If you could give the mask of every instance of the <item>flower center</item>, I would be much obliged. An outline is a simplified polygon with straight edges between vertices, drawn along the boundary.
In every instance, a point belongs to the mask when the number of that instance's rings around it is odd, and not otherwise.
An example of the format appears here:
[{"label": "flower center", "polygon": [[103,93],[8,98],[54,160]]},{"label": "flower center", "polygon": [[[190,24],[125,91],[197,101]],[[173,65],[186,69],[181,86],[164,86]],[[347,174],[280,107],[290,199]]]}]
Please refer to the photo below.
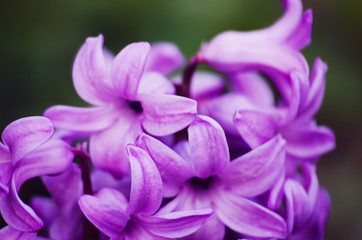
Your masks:
[{"label": "flower center", "polygon": [[141,113],[143,110],[141,103],[138,101],[128,101],[130,108],[137,113]]},{"label": "flower center", "polygon": [[205,179],[203,179],[196,177],[190,179],[189,182],[193,187],[201,189],[208,189],[210,186],[212,182],[213,178],[212,176],[210,177],[209,177]]}]

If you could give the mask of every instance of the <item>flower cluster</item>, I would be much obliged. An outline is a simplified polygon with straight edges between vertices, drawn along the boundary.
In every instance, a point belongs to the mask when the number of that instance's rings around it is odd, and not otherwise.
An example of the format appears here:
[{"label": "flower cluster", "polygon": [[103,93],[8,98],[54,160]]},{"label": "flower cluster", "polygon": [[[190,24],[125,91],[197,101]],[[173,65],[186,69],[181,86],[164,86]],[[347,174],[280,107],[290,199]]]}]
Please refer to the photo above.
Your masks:
[{"label": "flower cluster", "polygon": [[[2,217],[8,225],[0,230],[0,239],[203,239],[207,240],[238,239],[322,239],[330,208],[330,200],[327,192],[319,186],[315,165],[320,156],[333,149],[335,144],[334,134],[326,127],[317,125],[313,118],[322,103],[325,86],[326,64],[317,58],[310,73],[305,57],[299,51],[310,43],[312,16],[311,10],[304,11],[300,0],[284,0],[285,13],[276,23],[265,29],[248,32],[229,31],[221,33],[203,45],[197,53],[186,64],[183,56],[174,44],[138,42],[128,45],[115,56],[103,47],[103,35],[88,38],[77,53],[73,67],[73,82],[78,95],[91,106],[87,107],[53,106],[46,110],[43,116],[23,118],[13,122],[4,129],[0,146],[0,208]],[[25,181],[39,176],[49,193],[49,197],[34,196],[27,205],[20,199],[18,192]],[[198,65],[206,65],[209,71],[197,71]]]}]

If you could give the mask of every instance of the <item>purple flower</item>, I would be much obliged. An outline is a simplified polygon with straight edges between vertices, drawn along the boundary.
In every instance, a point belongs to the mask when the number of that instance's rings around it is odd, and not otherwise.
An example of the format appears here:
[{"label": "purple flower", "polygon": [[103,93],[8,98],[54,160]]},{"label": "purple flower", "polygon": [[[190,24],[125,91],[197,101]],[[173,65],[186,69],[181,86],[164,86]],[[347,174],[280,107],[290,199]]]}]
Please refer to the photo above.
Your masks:
[{"label": "purple flower", "polygon": [[157,213],[162,201],[162,180],[154,163],[147,153],[143,150],[130,144],[127,148],[130,158],[132,182],[129,203],[122,193],[114,189],[108,188],[104,188],[93,196],[89,195],[83,195],[79,200],[79,204],[84,214],[95,226],[112,239],[154,239],[179,238],[190,234],[196,231],[212,214],[212,210],[207,208],[196,210],[175,212],[161,214]]},{"label": "purple flower", "polygon": [[[43,182],[51,196],[51,198],[34,196],[31,201],[31,205],[35,211],[42,219],[49,234],[50,239],[79,239],[87,237],[87,233],[83,232],[83,228],[78,227],[84,224],[82,212],[80,210],[78,203],[79,198],[83,193],[83,188],[82,171],[79,165],[73,163],[71,167],[61,174],[54,176],[43,176],[42,178]],[[92,190],[96,192],[105,187],[121,190],[121,192],[129,195],[129,186],[130,182],[128,177],[120,179],[121,180],[113,178],[111,174],[94,168],[91,174]],[[83,155],[87,158],[90,158],[85,151],[87,145],[84,145],[81,149],[73,150],[76,154]]]},{"label": "purple flower", "polygon": [[[253,148],[257,147],[277,134],[281,133],[283,137],[287,142],[286,149],[288,156],[294,159],[309,160],[315,161],[323,154],[331,150],[335,147],[335,138],[333,132],[326,127],[317,125],[312,119],[314,115],[318,110],[322,101],[324,93],[326,66],[320,59],[316,59],[310,79],[310,86],[306,95],[299,98],[307,100],[290,106],[291,111],[295,112],[294,117],[284,122],[278,111],[273,111],[273,107],[268,109],[264,108],[244,109],[241,105],[234,116],[234,123],[237,129],[245,141]],[[298,84],[299,78],[292,74],[292,80]],[[296,93],[299,91],[292,91]]]},{"label": "purple flower", "polygon": [[138,139],[137,144],[149,152],[161,174],[164,185],[164,193],[165,197],[177,196],[162,211],[186,210],[213,206],[216,216],[205,224],[192,238],[197,239],[223,239],[225,230],[224,225],[240,233],[256,237],[285,237],[286,233],[285,223],[280,216],[249,199],[268,191],[277,179],[284,166],[285,140],[278,136],[256,149],[230,162],[228,148],[223,130],[215,121],[207,117],[199,116],[191,124],[188,129],[189,143],[183,141],[176,147],[180,155],[159,141],[147,135],[143,135]]},{"label": "purple flower", "polygon": [[214,68],[220,71],[229,73],[237,71],[257,68],[265,70],[266,72],[275,71],[278,73],[288,75],[291,70],[296,68],[304,74],[308,74],[308,66],[305,60],[298,50],[308,45],[310,41],[312,18],[312,12],[308,9],[303,15],[303,8],[300,0],[285,0],[283,3],[286,10],[284,16],[273,25],[268,28],[256,31],[244,32],[230,31],[221,33],[212,39],[209,43],[205,43],[199,53],[199,57],[205,62]]},{"label": "purple flower", "polygon": [[[317,58],[310,74],[308,64],[300,50],[310,43],[312,18],[311,10],[303,11],[301,0],[283,0],[285,13],[276,23],[265,29],[247,32],[228,31],[218,35],[203,45],[198,53],[189,60],[181,76],[174,75],[184,64],[185,60],[178,48],[172,43],[157,43],[151,46],[146,42],[131,43],[115,56],[103,47],[103,36],[88,38],[77,54],[73,66],[73,83],[78,94],[90,107],[53,106],[45,111],[45,117],[32,117],[20,119],[10,124],[3,132],[0,144],[0,212],[8,226],[0,229],[0,239],[49,240],[36,235],[43,226],[51,239],[154,239],[195,239],[222,240],[228,238],[271,240],[283,239],[298,240],[304,239],[321,240],[330,209],[329,195],[319,186],[315,164],[321,155],[335,148],[335,137],[330,129],[316,124],[314,117],[321,105],[325,88],[326,64]],[[51,197],[33,197],[29,206],[22,202],[18,194],[23,182],[40,176]],[[196,71],[199,64],[206,64],[218,73]],[[83,141],[74,150],[69,145]],[[74,158],[80,160],[80,165],[72,162]],[[53,123],[57,130],[55,137]]]},{"label": "purple flower", "polygon": [[8,125],[4,130],[2,136],[4,144],[0,143],[0,162],[1,166],[0,183],[0,206],[1,214],[5,221],[14,229],[19,231],[30,232],[37,231],[43,227],[43,222],[29,206],[22,202],[18,195],[18,191],[23,183],[32,178],[45,175],[61,173],[69,167],[73,159],[73,154],[69,145],[58,139],[50,139],[54,131],[53,126],[47,118],[41,117],[27,117],[15,121]]},{"label": "purple flower", "polygon": [[[303,15],[303,8],[300,0],[285,0],[284,4],[286,11],[283,17],[272,26],[263,30],[247,32],[241,32],[231,31],[222,33],[213,38],[209,43],[205,43],[197,55],[200,62],[204,63],[225,74],[232,80],[233,87],[237,92],[247,96],[249,102],[232,93],[215,100],[209,107],[210,114],[220,118],[229,125],[233,122],[229,115],[223,118],[223,114],[219,114],[217,110],[227,102],[232,102],[223,112],[232,111],[232,115],[237,108],[254,109],[256,104],[258,108],[270,107],[274,102],[271,92],[267,90],[266,85],[259,74],[261,73],[267,76],[276,87],[280,94],[282,99],[278,109],[277,117],[276,121],[283,122],[288,121],[294,117],[301,101],[303,102],[306,95],[309,90],[309,83],[308,79],[309,71],[308,65],[305,59],[299,50],[310,42],[310,38],[312,18],[312,13],[308,9]],[[246,107],[240,106],[242,103]]]},{"label": "purple flower", "polygon": [[43,176],[42,179],[52,198],[38,197],[34,197],[31,202],[31,205],[37,213],[41,216],[44,221],[49,233],[49,237],[52,239],[80,239],[82,235],[82,228],[79,227],[83,221],[82,220],[82,215],[77,202],[83,191],[83,187],[81,177],[81,168],[76,164],[72,164],[72,166],[66,171],[61,174],[54,176]]},{"label": "purple flower", "polygon": [[0,230],[0,239],[22,240],[32,240],[36,238],[37,233],[35,232],[25,232],[17,230],[16,229],[11,227],[12,226],[6,226]]},{"label": "purple flower", "polygon": [[[284,4],[286,11],[283,17],[272,26],[263,30],[248,32],[225,32],[220,34],[203,46],[197,56],[200,61],[209,65],[219,71],[226,74],[231,80],[233,90],[229,93],[217,97],[208,102],[206,107],[208,114],[220,123],[227,133],[234,136],[235,132],[239,132],[246,143],[252,148],[259,146],[278,134],[282,134],[287,143],[286,147],[288,159],[316,161],[321,155],[333,149],[335,145],[335,140],[333,132],[324,126],[317,126],[313,119],[321,104],[324,96],[326,65],[317,57],[310,77],[308,66],[304,58],[299,51],[310,42],[312,12],[308,9],[303,15],[303,8],[300,0],[285,0]],[[276,104],[274,101],[273,94],[259,73],[268,76],[282,97]]]},{"label": "purple flower", "polygon": [[330,200],[328,195],[324,190],[319,187],[315,166],[306,163],[302,167],[302,176],[296,173],[294,177],[291,177],[286,180],[284,186],[284,190],[286,206],[286,216],[288,227],[288,229],[291,239],[323,239],[325,225],[330,209]]},{"label": "purple flower", "polygon": [[331,205],[330,198],[328,194],[324,189],[320,188],[318,192],[317,198],[313,209],[312,214],[304,226],[292,233],[290,239],[295,240],[302,240],[306,239],[315,240],[320,240],[324,239],[324,233],[329,215]]},{"label": "purple flower", "polygon": [[152,44],[150,53],[149,54],[145,68],[145,72],[157,72],[162,74],[166,76],[170,74],[181,67],[185,61],[184,57],[180,51],[177,46],[171,43],[163,42]]},{"label": "purple flower", "polygon": [[[89,38],[79,51],[75,60],[73,68],[73,81],[78,94],[87,102],[96,106],[89,108],[85,108],[62,106],[53,106],[43,114],[50,119],[57,128],[79,133],[87,133],[90,137],[90,154],[94,165],[101,169],[109,171],[118,176],[128,172],[129,167],[125,146],[129,143],[133,143],[136,138],[142,131],[142,127],[151,134],[159,136],[171,134],[184,128],[194,119],[196,111],[196,101],[173,95],[175,90],[171,82],[158,72],[143,72],[151,50],[151,61],[147,67],[148,71],[155,70],[167,73],[174,67],[179,67],[181,61],[175,49],[167,50],[171,45],[156,46],[156,50],[152,52],[149,44],[144,42],[134,43],[127,46],[115,58],[102,48],[103,42],[103,36],[101,35],[96,38]],[[171,51],[170,56],[175,56],[175,62],[168,61],[167,53]],[[168,66],[164,65],[165,69],[161,68],[162,62],[167,62]]]}]

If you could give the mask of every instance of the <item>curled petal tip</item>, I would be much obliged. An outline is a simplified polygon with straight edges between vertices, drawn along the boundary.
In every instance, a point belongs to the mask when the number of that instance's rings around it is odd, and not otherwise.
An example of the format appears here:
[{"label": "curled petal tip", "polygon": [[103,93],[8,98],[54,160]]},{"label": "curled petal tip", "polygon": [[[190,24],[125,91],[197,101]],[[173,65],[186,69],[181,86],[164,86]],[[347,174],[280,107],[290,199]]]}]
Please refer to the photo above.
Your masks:
[{"label": "curled petal tip", "polygon": [[128,45],[120,51],[114,59],[111,69],[112,83],[114,91],[118,93],[122,98],[133,101],[138,101],[137,96],[140,80],[143,74],[145,68],[146,62],[148,58],[151,47],[148,42],[137,42]]},{"label": "curled petal tip", "polygon": [[313,21],[313,13],[312,9],[309,9],[305,11],[304,15],[304,19],[307,23],[311,24]]},{"label": "curled petal tip", "polygon": [[19,119],[9,124],[4,130],[2,136],[3,142],[8,146],[12,156],[13,165],[16,163],[28,153],[32,151],[50,139],[54,132],[54,127],[50,120],[47,118],[39,116],[32,117],[27,117]]}]

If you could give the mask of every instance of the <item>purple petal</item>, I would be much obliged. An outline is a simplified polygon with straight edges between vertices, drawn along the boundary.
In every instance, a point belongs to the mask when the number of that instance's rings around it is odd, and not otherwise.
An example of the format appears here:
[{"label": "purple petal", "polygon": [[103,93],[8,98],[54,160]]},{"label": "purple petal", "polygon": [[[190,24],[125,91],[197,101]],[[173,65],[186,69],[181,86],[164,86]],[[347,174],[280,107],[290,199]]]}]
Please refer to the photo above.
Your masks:
[{"label": "purple petal", "polygon": [[110,75],[110,66],[108,66],[104,56],[104,53],[102,49],[103,45],[103,36],[99,35],[98,37],[92,37],[88,38],[78,52],[74,62],[73,69],[73,82],[76,90],[80,97],[85,100],[85,101],[94,105],[102,105],[113,100],[114,98],[114,94],[112,90]]},{"label": "purple petal", "polygon": [[[58,139],[52,139],[34,151],[29,154],[19,162],[17,167],[14,172],[14,177],[17,187],[20,187],[26,180],[39,176],[55,174],[61,173],[70,167],[74,157],[73,153],[70,146],[64,142]],[[15,190],[18,191],[18,188]]]},{"label": "purple petal", "polygon": [[44,221],[45,227],[49,227],[50,223],[54,221],[54,219],[56,219],[60,213],[59,214],[58,208],[52,198],[36,196],[31,198],[30,206],[31,206],[40,218]]},{"label": "purple petal", "polygon": [[321,59],[317,58],[314,63],[314,64],[310,79],[311,83],[310,89],[309,89],[307,98],[301,112],[299,114],[299,118],[308,120],[313,117],[313,115],[317,112],[321,105],[323,100],[325,88],[325,79],[327,70],[327,66]]},{"label": "purple petal", "polygon": [[140,219],[142,226],[152,233],[159,236],[170,238],[178,238],[183,237],[189,235],[194,232],[202,226],[210,217],[213,213],[212,209],[208,208],[204,209],[174,212],[163,214],[157,214],[153,216],[145,216]]},{"label": "purple petal", "polygon": [[238,135],[238,132],[235,126],[234,127],[233,117],[236,111],[241,109],[245,110],[250,109],[260,109],[255,105],[246,97],[240,94],[233,93],[229,93],[215,98],[207,103],[207,108],[209,113],[208,115],[217,121],[223,128],[225,132],[230,133],[234,135]]},{"label": "purple petal", "polygon": [[165,197],[171,197],[177,194],[182,183],[193,176],[193,171],[192,166],[175,152],[171,149],[158,140],[147,135],[143,134],[138,138],[137,142],[137,146],[142,148],[148,152],[155,163],[162,178],[163,186],[163,193]]},{"label": "purple petal", "polygon": [[283,129],[282,133],[283,137],[287,140],[287,145],[286,149],[289,154],[296,157],[305,159],[307,158],[314,159],[318,158],[323,154],[332,150],[335,148],[335,137],[333,133],[329,128],[322,126],[318,126],[313,122],[304,126],[300,124]]},{"label": "purple petal", "polygon": [[93,134],[90,139],[90,154],[93,164],[98,168],[102,170],[108,171],[117,177],[121,176],[129,172],[129,164],[128,157],[126,152],[126,148],[127,144],[132,143],[136,140],[137,136],[142,132],[141,127],[140,121],[137,115],[133,113],[126,113],[112,126],[107,129],[97,133]]},{"label": "purple petal", "polygon": [[275,23],[270,27],[265,30],[270,34],[271,34],[273,33],[275,38],[283,40],[287,38],[288,37],[292,38],[293,36],[292,34],[296,32],[299,28],[300,22],[302,18],[303,10],[302,0],[283,0],[283,4],[285,9],[285,12],[283,16]]},{"label": "purple petal", "polygon": [[304,163],[302,167],[304,177],[304,181],[303,184],[307,192],[308,196],[310,200],[311,205],[314,207],[317,201],[319,190],[320,189],[317,175],[316,170],[316,166],[308,163]]},{"label": "purple petal", "polygon": [[0,164],[5,163],[12,163],[11,154],[8,147],[2,143],[0,141]]},{"label": "purple petal", "polygon": [[302,92],[307,88],[302,84],[305,84],[304,79],[300,72],[296,71],[293,70],[290,74],[291,88],[290,95],[286,97],[286,101],[288,105],[287,108],[286,114],[282,120],[281,124],[285,124],[295,119],[296,116],[300,107],[301,102],[303,102],[303,101],[302,97],[306,95]]},{"label": "purple petal", "polygon": [[331,199],[328,193],[325,189],[321,188],[320,188],[318,192],[318,205],[316,205],[314,206],[318,208],[313,210],[316,212],[318,216],[319,224],[321,225],[322,229],[323,232],[325,228],[325,226],[327,222],[331,207]]},{"label": "purple petal", "polygon": [[83,192],[83,185],[81,177],[81,170],[78,164],[73,164],[68,170],[63,173],[59,175],[53,176],[43,176],[42,179],[48,191],[51,195],[55,201],[59,209],[61,209],[64,214],[68,214],[71,212],[74,205],[80,196]]},{"label": "purple petal", "polygon": [[194,120],[197,110],[197,101],[187,98],[178,96],[162,94],[153,94],[143,93],[138,96],[143,108],[143,116],[144,118],[142,124],[146,131],[153,135],[159,136],[171,134],[181,130],[186,127]]},{"label": "purple petal", "polygon": [[282,202],[284,193],[283,194],[283,189],[285,180],[286,170],[283,168],[282,172],[278,178],[278,179],[274,185],[271,189],[269,195],[268,201],[267,203],[267,207],[272,210],[275,210],[279,208]]},{"label": "purple petal", "polygon": [[256,110],[240,110],[235,113],[234,118],[234,122],[237,129],[244,140],[251,148],[255,148],[263,144],[275,136],[279,123],[279,116],[274,113],[264,111]]},{"label": "purple petal", "polygon": [[17,193],[24,182],[29,179],[37,176],[41,176],[47,174],[57,174],[66,170],[70,165],[73,160],[73,154],[69,145],[62,141],[57,139],[54,139],[49,141],[30,153],[24,158],[19,161],[13,175],[10,193],[5,199],[1,198],[1,208],[2,214],[6,222],[17,229],[24,231],[32,231],[39,230],[43,225],[42,221],[29,206],[25,205],[20,199]]},{"label": "purple petal", "polygon": [[127,46],[116,56],[112,65],[112,80],[114,89],[118,94],[125,99],[133,101],[137,100],[137,94],[139,83],[143,73],[146,62],[148,56],[150,51],[150,47],[149,43],[145,42],[141,42],[137,43],[132,43]]},{"label": "purple petal", "polygon": [[139,224],[138,223],[134,224],[133,225],[133,222],[131,226],[126,228],[125,231],[121,233],[121,237],[119,238],[111,238],[111,240],[133,240],[137,239],[148,240],[169,240],[169,238],[165,238],[160,236],[155,235],[148,231]]},{"label": "purple petal", "polygon": [[14,165],[22,158],[28,153],[32,151],[37,148],[48,140],[52,136],[54,132],[54,128],[52,124],[49,119],[42,117],[26,117],[15,121],[8,125],[4,130],[2,136],[3,141],[9,148],[12,158],[12,162]]},{"label": "purple petal", "polygon": [[36,237],[37,233],[35,232],[25,232],[17,230],[16,229],[11,227],[12,226],[6,226],[0,230],[0,239],[4,240],[8,239],[9,240],[34,240]]},{"label": "purple petal", "polygon": [[277,214],[260,205],[242,197],[228,193],[229,194],[220,194],[215,200],[215,212],[222,222],[234,231],[250,236],[264,238],[284,238],[286,235],[286,225],[283,219]]},{"label": "purple petal", "polygon": [[213,206],[212,197],[213,191],[206,191],[200,188],[196,188],[190,184],[186,182],[182,187],[180,191],[175,198],[160,209],[157,213],[158,214],[168,213],[177,211],[190,210],[205,208]]},{"label": "purple petal", "polygon": [[30,207],[24,204],[20,199],[17,193],[24,182],[29,179],[37,176],[41,176],[47,174],[58,174],[66,170],[70,165],[73,160],[73,154],[69,145],[62,141],[61,140],[53,139],[44,144],[40,147],[28,154],[18,162],[17,167],[14,171],[13,177],[11,183],[11,190],[9,196],[1,201],[3,217],[8,223],[19,230],[30,231],[38,230],[43,226],[43,222],[41,220]]},{"label": "purple petal", "polygon": [[149,72],[144,74],[143,74],[142,78],[141,78],[138,90],[138,93],[151,93],[170,94],[174,94],[175,92],[175,88],[172,82],[169,80],[164,76],[156,72]]},{"label": "purple petal", "polygon": [[182,141],[177,142],[172,148],[175,152],[185,160],[191,165],[192,165],[191,156],[190,146],[188,141],[186,140],[180,140]]},{"label": "purple petal", "polygon": [[[259,31],[243,32],[230,31],[219,34],[208,43],[203,45],[199,55],[205,62],[220,71],[229,73],[247,69],[257,69],[266,72],[273,72],[277,71],[288,75],[292,69],[297,69],[301,71],[304,76],[308,76],[308,68],[307,63],[301,54],[293,49],[294,46],[302,47],[305,42],[300,43],[296,45],[292,41],[290,46],[286,45],[286,40],[291,41],[294,35],[296,30],[303,30],[300,22],[305,20],[302,18],[303,8],[300,0],[286,0],[284,3],[286,10],[282,18],[270,27]],[[302,36],[308,37],[306,34]]]},{"label": "purple petal", "polygon": [[161,205],[162,197],[162,180],[160,175],[155,164],[147,153],[143,150],[135,146],[130,145],[126,147],[130,158],[131,170],[131,178],[132,176],[130,199],[128,207],[126,212],[130,215],[137,213],[142,213],[147,215],[155,213]]},{"label": "purple petal", "polygon": [[57,129],[54,134],[53,137],[54,138],[60,139],[66,142],[71,145],[75,143],[77,143],[77,141],[83,141],[87,139],[88,139],[90,134],[85,132],[77,132],[66,130],[61,129]]},{"label": "purple petal", "polygon": [[202,178],[206,178],[223,172],[226,167],[230,161],[229,155],[229,151],[224,131],[218,123],[214,120],[209,117],[203,116],[198,116],[190,125],[188,129],[188,133],[190,145],[192,162],[194,166],[196,176]]},{"label": "purple petal", "polygon": [[9,151],[7,146],[3,145],[0,141],[0,197],[9,193],[9,187],[10,182],[13,172],[14,168],[11,161],[11,155]]},{"label": "purple petal", "polygon": [[23,202],[22,202],[17,193],[19,186],[16,186],[15,178],[13,177],[11,181],[11,186],[9,195],[0,198],[0,204],[1,214],[6,223],[7,223],[12,227],[18,230],[28,232],[36,231],[40,230],[43,226],[43,222],[36,214],[32,208],[31,208]]},{"label": "purple petal", "polygon": [[214,214],[203,224],[201,228],[200,228],[194,233],[183,238],[183,240],[208,239],[206,240],[217,240],[224,239],[226,227],[225,226],[215,214]]},{"label": "purple petal", "polygon": [[304,189],[296,180],[288,179],[284,186],[284,190],[286,198],[287,214],[287,220],[289,233],[291,233],[293,229],[297,229],[303,225],[307,221],[310,216],[312,211],[312,207],[309,199],[307,194]]},{"label": "purple petal", "polygon": [[206,63],[217,70],[226,73],[234,73],[243,70],[259,70],[266,73],[276,73],[288,75],[292,69],[296,69],[302,72],[304,76],[308,76],[309,72],[308,66],[306,60],[300,53],[289,48],[288,46],[269,43],[263,38],[251,39],[253,38],[245,38],[245,34],[241,32],[234,32],[230,31],[219,34],[201,49],[201,56]]},{"label": "purple petal", "polygon": [[[8,187],[11,177],[12,171],[12,165],[10,164],[2,164],[0,165],[1,169],[1,173],[4,175],[1,175],[0,190],[0,197],[1,197],[5,196],[9,194],[9,185]],[[5,173],[5,174],[3,173],[4,171]]]},{"label": "purple petal", "polygon": [[312,28],[313,17],[312,10],[310,9],[304,12],[304,14],[298,25],[293,32],[286,41],[286,43],[290,46],[295,49],[301,49],[310,44],[311,40],[311,36]]},{"label": "purple petal", "polygon": [[115,178],[113,175],[108,172],[99,170],[100,169],[93,169],[92,173],[91,174],[91,178],[92,188],[94,192],[98,191],[102,188],[106,187],[110,188],[114,188],[120,191],[127,197],[129,197],[130,187],[130,183],[131,181],[129,176],[125,176],[120,179]]},{"label": "purple petal", "polygon": [[44,112],[44,116],[50,119],[56,128],[68,130],[78,132],[84,132],[89,133],[99,131],[104,129],[108,127],[118,120],[121,114],[114,105],[109,104],[109,105],[98,107],[85,108],[79,107],[64,106],[60,105],[49,108]]},{"label": "purple petal", "polygon": [[84,221],[84,217],[80,210],[78,206],[77,207],[76,211],[71,212],[71,214],[67,215],[61,215],[56,219],[55,220],[49,228],[48,232],[49,230],[50,239],[81,239],[83,229],[79,227],[79,223],[81,223]]},{"label": "purple petal", "polygon": [[184,58],[177,46],[172,43],[164,42],[152,44],[150,53],[147,62],[145,69],[146,72],[153,71],[159,72],[164,75],[168,75],[181,67],[184,63]]},{"label": "purple petal", "polygon": [[192,99],[200,100],[206,98],[210,98],[214,96],[220,95],[223,91],[225,87],[224,81],[222,77],[222,76],[209,72],[198,71],[193,75],[190,88],[190,95]]},{"label": "purple petal", "polygon": [[256,72],[252,71],[244,71],[239,73],[238,73],[231,76],[232,83],[236,91],[246,96],[254,102],[259,105],[263,106],[270,107],[274,105],[274,96],[272,91],[265,80],[261,75]]},{"label": "purple petal", "polygon": [[119,236],[122,230],[126,227],[127,223],[130,218],[128,214],[124,213],[127,206],[127,201],[123,194],[122,194],[116,190],[108,188],[105,188],[100,191],[94,196],[88,195],[84,195],[80,198],[78,202],[81,209],[84,214],[87,218],[91,222],[106,235],[112,238],[115,238]]},{"label": "purple petal", "polygon": [[287,39],[293,37],[292,35],[295,34],[296,30],[301,30],[300,22],[301,22],[303,12],[303,8],[301,0],[284,0],[283,3],[285,9],[285,13],[281,18],[268,28],[263,29],[254,31],[241,32],[235,32],[229,31],[218,35],[210,42],[222,40],[220,38],[224,38],[229,35],[231,39],[231,35],[234,33],[238,33],[239,38],[235,38],[235,41],[240,41],[240,45],[247,44],[254,44],[255,47],[257,42],[267,43],[273,45],[280,44],[284,44]]},{"label": "purple petal", "polygon": [[285,150],[285,140],[279,135],[278,135],[266,143],[242,156],[232,161],[228,166],[224,173],[220,176],[227,189],[243,196],[252,197],[260,194],[271,188],[280,175],[284,166]]},{"label": "purple petal", "polygon": [[324,189],[320,189],[318,195],[318,201],[314,208],[312,217],[308,221],[302,228],[297,231],[293,233],[292,238],[296,240],[306,240],[304,239],[320,240],[324,239],[324,234],[330,209],[330,198],[328,194]]}]

